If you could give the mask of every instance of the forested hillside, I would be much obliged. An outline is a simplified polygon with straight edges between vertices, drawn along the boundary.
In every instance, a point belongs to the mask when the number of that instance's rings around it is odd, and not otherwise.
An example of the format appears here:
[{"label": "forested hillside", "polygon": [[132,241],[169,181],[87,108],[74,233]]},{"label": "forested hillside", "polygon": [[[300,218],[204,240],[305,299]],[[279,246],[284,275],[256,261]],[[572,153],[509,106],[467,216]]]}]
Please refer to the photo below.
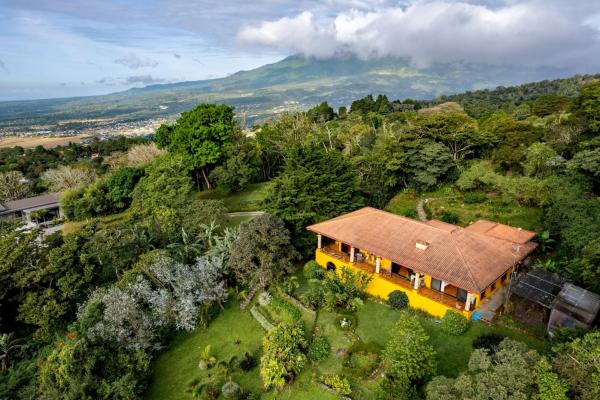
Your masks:
[{"label": "forested hillside", "polygon": [[[600,333],[569,331],[549,342],[530,328],[505,322],[492,328],[452,315],[441,322],[406,308],[408,300],[392,299],[387,307],[366,297],[367,275],[349,272],[340,278],[308,263],[301,272],[297,267],[312,257],[315,241],[305,226],[368,205],[415,217],[415,209],[395,209],[398,197],[433,193],[455,199],[441,214],[444,221],[465,225],[473,221],[460,214],[471,207],[489,205],[491,218],[501,220],[514,211],[534,210],[521,219],[538,230],[538,250],[533,263],[560,274],[586,288],[600,292],[600,82],[589,76],[467,93],[432,102],[392,101],[383,95],[355,99],[349,108],[332,109],[326,101],[305,112],[286,113],[244,132],[236,121],[234,108],[224,104],[202,104],[182,114],[175,123],[159,127],[151,143],[109,142],[89,148],[70,146],[53,151],[13,149],[3,150],[0,165],[0,202],[31,193],[62,191],[61,205],[69,231],[42,237],[39,231],[19,229],[19,221],[0,222],[0,399],[278,398],[328,398],[334,392],[358,399],[412,399],[489,398],[491,392],[505,399],[598,399]],[[241,210],[214,198],[243,195],[250,185],[260,183],[266,186],[260,208],[268,213],[236,226],[226,214]]]}]

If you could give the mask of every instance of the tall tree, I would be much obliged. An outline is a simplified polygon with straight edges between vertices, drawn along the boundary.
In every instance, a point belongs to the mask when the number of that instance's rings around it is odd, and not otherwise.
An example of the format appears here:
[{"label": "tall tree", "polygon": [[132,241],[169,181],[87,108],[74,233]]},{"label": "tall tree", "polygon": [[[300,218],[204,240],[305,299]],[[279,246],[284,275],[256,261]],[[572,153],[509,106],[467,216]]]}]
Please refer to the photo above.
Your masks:
[{"label": "tall tree", "polygon": [[30,190],[30,186],[20,171],[8,171],[10,172],[0,173],[0,201],[5,201],[16,200],[27,196]]},{"label": "tall tree", "polygon": [[283,221],[274,215],[266,214],[244,223],[240,226],[238,236],[232,243],[228,263],[229,268],[233,271],[240,282],[253,289],[260,289],[264,288],[277,279],[292,271],[293,267],[292,262],[298,255],[291,243],[289,231],[285,227]]},{"label": "tall tree", "polygon": [[230,143],[235,127],[234,112],[232,107],[222,104],[201,104],[194,109],[183,113],[174,125],[168,128],[161,129],[159,146],[167,144],[170,152],[181,154],[190,169],[201,174],[206,188],[211,188],[209,174],[213,167],[222,161],[226,145]]},{"label": "tall tree", "polygon": [[296,246],[306,249],[310,246],[309,237],[306,233],[305,228],[309,224],[351,211],[361,206],[362,202],[359,192],[357,176],[350,161],[336,151],[327,152],[321,149],[307,148],[293,150],[287,160],[283,171],[272,183],[265,199],[266,209],[284,220],[291,229],[294,236]]}]

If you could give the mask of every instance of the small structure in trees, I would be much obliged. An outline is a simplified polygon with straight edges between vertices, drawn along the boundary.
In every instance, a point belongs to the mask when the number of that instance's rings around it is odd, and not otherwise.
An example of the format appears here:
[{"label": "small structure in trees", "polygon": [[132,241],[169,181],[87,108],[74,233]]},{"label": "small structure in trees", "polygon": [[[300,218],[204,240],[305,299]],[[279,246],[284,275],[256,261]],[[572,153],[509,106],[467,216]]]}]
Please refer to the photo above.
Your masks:
[{"label": "small structure in trees", "polygon": [[516,295],[525,300],[543,308],[549,312],[547,323],[548,335],[553,336],[555,329],[563,327],[568,328],[590,328],[600,309],[600,295],[567,282],[566,278],[542,269],[536,268],[520,275],[511,287],[509,296]]}]

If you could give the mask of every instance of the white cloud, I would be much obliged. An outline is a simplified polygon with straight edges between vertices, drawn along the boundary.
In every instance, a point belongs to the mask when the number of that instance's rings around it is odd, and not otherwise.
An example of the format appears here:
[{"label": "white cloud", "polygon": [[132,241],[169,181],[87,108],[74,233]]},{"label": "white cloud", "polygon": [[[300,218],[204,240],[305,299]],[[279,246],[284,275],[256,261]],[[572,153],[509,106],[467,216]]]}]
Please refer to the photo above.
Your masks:
[{"label": "white cloud", "polygon": [[131,53],[126,56],[122,58],[114,60],[115,64],[120,64],[128,68],[133,69],[138,69],[147,67],[154,68],[158,66],[158,62],[154,60],[147,58],[143,59],[132,53]]},{"label": "white cloud", "polygon": [[356,8],[319,19],[310,12],[303,12],[295,17],[288,17],[244,27],[238,32],[237,39],[240,44],[261,46],[300,53],[310,56],[327,57],[340,52],[353,54],[362,58],[387,56],[408,57],[417,65],[423,66],[435,62],[466,62],[500,64],[547,65],[562,67],[574,67],[583,63],[589,66],[600,66],[599,25],[590,23],[589,17],[591,9],[600,10],[600,5],[574,0],[572,4],[553,0],[531,0],[516,2],[510,0],[490,5],[473,3],[466,0],[453,2],[449,1],[435,0],[431,1],[415,1],[405,6],[385,6],[368,11]]}]

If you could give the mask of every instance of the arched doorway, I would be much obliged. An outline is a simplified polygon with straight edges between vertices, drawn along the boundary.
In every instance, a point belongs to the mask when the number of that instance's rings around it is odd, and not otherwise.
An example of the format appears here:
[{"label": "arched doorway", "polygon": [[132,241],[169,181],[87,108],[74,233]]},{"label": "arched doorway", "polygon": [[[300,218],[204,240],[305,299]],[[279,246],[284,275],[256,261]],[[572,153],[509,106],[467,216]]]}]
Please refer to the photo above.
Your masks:
[{"label": "arched doorway", "polygon": [[334,263],[332,262],[328,262],[326,266],[327,271],[335,271],[336,269],[336,267]]}]

